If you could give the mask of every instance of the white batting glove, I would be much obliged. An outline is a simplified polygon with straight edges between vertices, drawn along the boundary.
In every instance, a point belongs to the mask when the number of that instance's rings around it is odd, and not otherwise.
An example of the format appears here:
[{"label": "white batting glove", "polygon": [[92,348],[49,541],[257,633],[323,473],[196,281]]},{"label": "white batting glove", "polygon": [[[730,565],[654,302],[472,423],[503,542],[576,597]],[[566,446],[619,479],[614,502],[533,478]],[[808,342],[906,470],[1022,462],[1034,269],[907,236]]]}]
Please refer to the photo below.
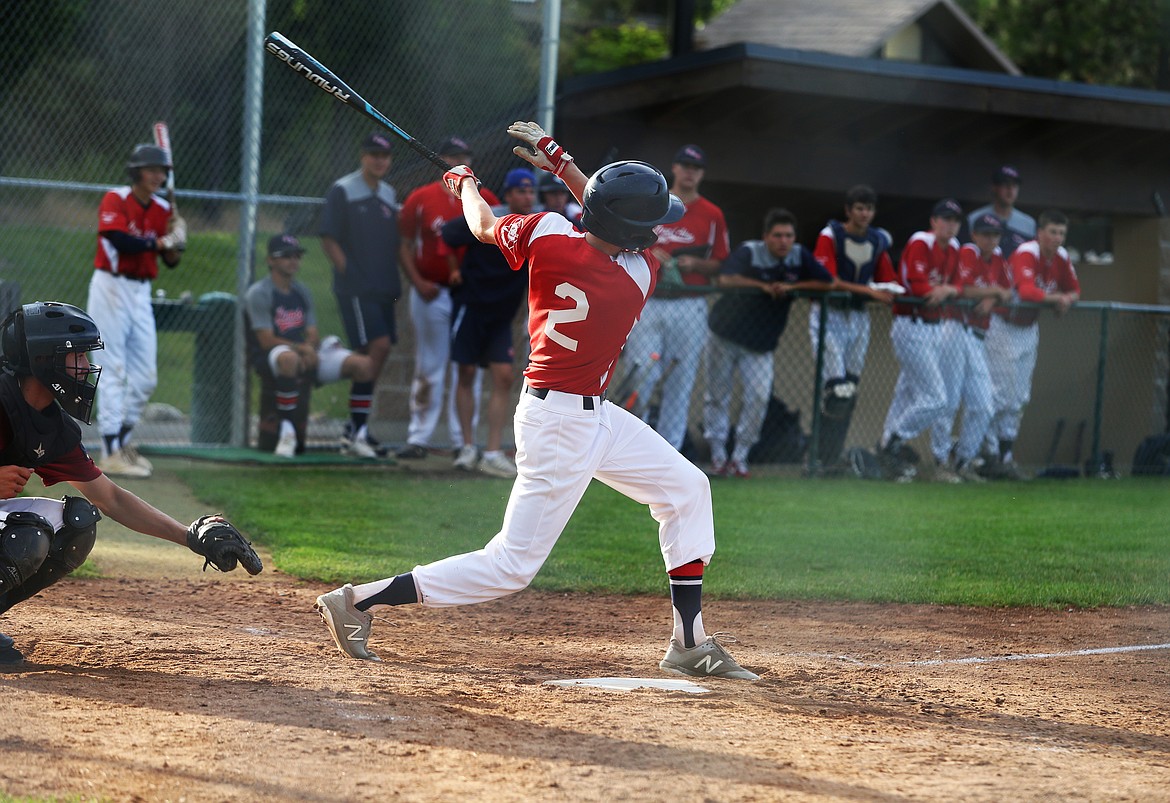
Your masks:
[{"label": "white batting glove", "polygon": [[535,122],[517,121],[510,125],[507,131],[509,135],[527,144],[513,148],[514,154],[535,166],[559,177],[574,159]]},{"label": "white batting glove", "polygon": [[170,232],[158,239],[158,246],[159,250],[185,250],[187,243],[187,225],[185,221],[182,217],[176,216],[172,218]]}]

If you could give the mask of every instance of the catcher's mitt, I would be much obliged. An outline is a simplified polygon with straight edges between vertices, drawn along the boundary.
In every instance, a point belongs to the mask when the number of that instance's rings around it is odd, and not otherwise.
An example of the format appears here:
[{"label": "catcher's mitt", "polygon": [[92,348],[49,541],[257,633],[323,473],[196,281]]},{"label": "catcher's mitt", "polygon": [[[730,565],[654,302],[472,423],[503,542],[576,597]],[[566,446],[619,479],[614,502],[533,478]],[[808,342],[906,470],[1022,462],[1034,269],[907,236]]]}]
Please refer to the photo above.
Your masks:
[{"label": "catcher's mitt", "polygon": [[213,565],[220,571],[226,572],[234,570],[239,562],[249,574],[256,575],[262,571],[263,565],[260,559],[249,543],[229,521],[219,515],[206,515],[199,518],[187,528],[187,544],[192,551],[207,559],[203,568],[205,572],[208,565]]}]

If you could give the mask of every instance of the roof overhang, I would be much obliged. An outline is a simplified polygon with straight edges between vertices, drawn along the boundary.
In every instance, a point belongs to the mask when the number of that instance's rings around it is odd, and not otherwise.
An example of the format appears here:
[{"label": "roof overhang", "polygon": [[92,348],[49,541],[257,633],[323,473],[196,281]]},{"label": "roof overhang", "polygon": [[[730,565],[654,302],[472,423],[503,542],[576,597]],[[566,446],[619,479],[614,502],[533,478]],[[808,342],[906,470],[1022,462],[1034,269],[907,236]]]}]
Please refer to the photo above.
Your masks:
[{"label": "roof overhang", "polygon": [[1118,213],[1151,214],[1150,194],[1156,189],[1170,190],[1170,93],[1095,86],[953,68],[831,55],[749,44],[740,44],[564,82],[557,109],[562,129],[571,129],[575,150],[598,157],[616,147],[624,155],[662,163],[684,140],[702,143],[708,152],[710,176],[731,184],[798,187],[836,192],[861,180],[906,197],[985,197],[990,168],[1005,161],[1016,164],[1024,175],[1030,203]]}]

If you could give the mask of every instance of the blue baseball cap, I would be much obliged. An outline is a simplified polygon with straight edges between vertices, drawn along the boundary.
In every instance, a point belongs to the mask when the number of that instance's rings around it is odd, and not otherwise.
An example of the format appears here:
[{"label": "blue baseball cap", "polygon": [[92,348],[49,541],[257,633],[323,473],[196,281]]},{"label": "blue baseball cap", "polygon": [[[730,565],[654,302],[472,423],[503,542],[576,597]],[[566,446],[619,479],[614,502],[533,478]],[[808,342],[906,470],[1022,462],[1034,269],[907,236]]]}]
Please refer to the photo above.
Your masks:
[{"label": "blue baseball cap", "polygon": [[535,177],[531,171],[523,168],[515,168],[507,173],[504,181],[503,188],[504,192],[517,187],[535,187],[536,184]]}]

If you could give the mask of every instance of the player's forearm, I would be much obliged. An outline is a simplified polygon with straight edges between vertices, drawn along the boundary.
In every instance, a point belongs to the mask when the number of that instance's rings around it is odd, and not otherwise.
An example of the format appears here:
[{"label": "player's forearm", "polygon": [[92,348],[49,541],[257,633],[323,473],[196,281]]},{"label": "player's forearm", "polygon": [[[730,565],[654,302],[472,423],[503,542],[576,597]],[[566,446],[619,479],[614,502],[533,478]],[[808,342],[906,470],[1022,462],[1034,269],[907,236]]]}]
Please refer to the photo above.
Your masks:
[{"label": "player's forearm", "polygon": [[583,194],[588,178],[577,166],[575,162],[569,164],[563,171],[560,177],[568,187],[573,196],[579,203],[583,205]]},{"label": "player's forearm", "polygon": [[464,215],[471,233],[481,242],[495,244],[494,227],[497,220],[490,207],[480,194],[476,182],[464,180],[460,188]]},{"label": "player's forearm", "polygon": [[330,237],[326,236],[321,236],[321,242],[322,248],[333,267],[338,273],[344,273],[346,269],[346,257],[344,251],[338,243]]}]

